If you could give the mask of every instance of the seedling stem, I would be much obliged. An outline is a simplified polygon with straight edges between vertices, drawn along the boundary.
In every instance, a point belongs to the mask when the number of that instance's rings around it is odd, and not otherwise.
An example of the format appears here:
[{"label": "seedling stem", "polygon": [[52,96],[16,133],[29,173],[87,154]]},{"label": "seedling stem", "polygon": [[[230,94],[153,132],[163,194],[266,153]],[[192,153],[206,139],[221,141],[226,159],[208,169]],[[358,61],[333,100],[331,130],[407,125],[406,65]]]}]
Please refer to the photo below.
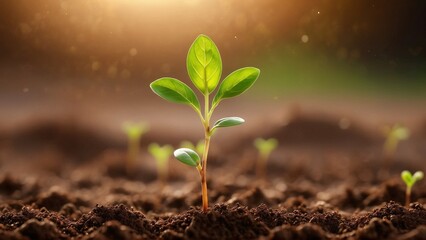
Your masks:
[{"label": "seedling stem", "polygon": [[139,152],[140,144],[140,140],[143,134],[145,134],[148,130],[148,125],[144,123],[136,123],[126,122],[124,123],[123,124],[123,130],[126,134],[128,138],[128,143],[126,169],[127,173],[130,174],[134,169]]},{"label": "seedling stem", "polygon": [[211,135],[210,128],[210,121],[211,115],[209,109],[209,100],[210,102],[208,90],[204,94],[204,100],[205,104],[204,111],[204,120],[202,117],[201,120],[203,123],[205,132],[204,135],[205,135],[204,142],[204,149],[202,157],[202,162],[200,170],[199,168],[199,173],[201,178],[202,192],[202,207],[203,211],[207,211],[208,207],[208,201],[207,180],[207,161]]},{"label": "seedling stem", "polygon": [[163,185],[167,180],[168,176],[168,163],[171,156],[173,152],[173,148],[169,145],[167,145],[161,146],[156,143],[153,143],[148,146],[148,150],[151,155],[155,158],[157,165],[157,172],[158,178]]},{"label": "seedling stem", "polygon": [[277,140],[273,138],[267,139],[265,139],[259,138],[255,139],[254,144],[257,149],[259,153],[256,166],[256,174],[259,179],[264,179],[266,174],[266,163],[270,156],[272,151],[276,148],[278,144]]}]

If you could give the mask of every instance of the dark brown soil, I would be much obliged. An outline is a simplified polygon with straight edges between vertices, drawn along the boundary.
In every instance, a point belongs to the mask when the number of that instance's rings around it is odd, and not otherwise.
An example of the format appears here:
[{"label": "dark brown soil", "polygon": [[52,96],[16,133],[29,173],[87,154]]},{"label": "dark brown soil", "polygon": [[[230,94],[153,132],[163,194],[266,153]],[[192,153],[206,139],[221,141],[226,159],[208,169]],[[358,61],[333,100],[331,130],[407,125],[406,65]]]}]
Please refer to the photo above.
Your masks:
[{"label": "dark brown soil", "polygon": [[424,180],[414,185],[411,206],[404,207],[405,188],[399,177],[400,170],[425,170],[423,148],[424,139],[421,134],[402,144],[399,153],[391,160],[389,169],[383,169],[384,160],[381,156],[381,138],[379,134],[366,131],[354,124],[351,128],[343,130],[338,127],[338,120],[317,119],[298,116],[285,126],[264,135],[279,138],[281,146],[269,159],[267,179],[257,179],[253,168],[257,155],[251,146],[252,138],[241,138],[234,151],[219,154],[220,141],[211,153],[208,178],[210,205],[208,212],[204,213],[198,208],[201,204],[199,178],[196,172],[176,161],[171,161],[169,181],[165,184],[157,183],[155,164],[146,152],[146,144],[142,141],[142,152],[140,161],[131,174],[127,173],[123,165],[126,155],[125,143],[106,138],[81,126],[73,124],[49,123],[29,127],[15,134],[0,137],[0,230],[0,239],[408,239],[426,239],[426,185]]},{"label": "dark brown soil", "polygon": [[390,202],[367,213],[357,213],[350,216],[342,215],[335,210],[326,208],[321,206],[312,208],[301,206],[293,208],[280,208],[272,209],[263,204],[254,208],[250,208],[237,204],[215,204],[206,214],[195,207],[177,214],[157,215],[146,215],[140,211],[127,207],[123,204],[111,206],[98,206],[74,219],[75,206],[69,205],[74,210],[57,212],[34,206],[24,206],[18,210],[7,207],[3,207],[0,219],[1,228],[0,233],[1,239],[62,239],[77,237],[84,239],[133,239],[137,238],[152,239],[256,239],[261,237],[275,239],[331,239],[335,238],[346,239],[358,238],[363,239],[375,239],[392,238],[398,236],[415,236],[421,239],[425,236],[426,210],[419,204],[412,204],[408,209],[394,202]]}]

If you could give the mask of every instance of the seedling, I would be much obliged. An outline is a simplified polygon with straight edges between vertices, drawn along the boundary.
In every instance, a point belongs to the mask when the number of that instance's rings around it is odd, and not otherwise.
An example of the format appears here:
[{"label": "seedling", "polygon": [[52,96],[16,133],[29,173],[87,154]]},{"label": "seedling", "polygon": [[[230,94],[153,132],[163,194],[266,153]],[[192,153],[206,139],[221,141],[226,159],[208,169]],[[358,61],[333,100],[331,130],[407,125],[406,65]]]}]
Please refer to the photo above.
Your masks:
[{"label": "seedling", "polygon": [[278,146],[278,142],[277,140],[273,138],[267,139],[258,138],[254,140],[254,145],[257,149],[259,153],[259,154],[256,166],[256,172],[257,176],[261,179],[265,177],[266,169],[266,163],[269,158],[272,151]]},{"label": "seedling", "polygon": [[185,141],[181,142],[180,147],[182,148],[186,148],[193,149],[200,155],[202,155],[204,151],[204,142],[203,140],[199,140],[196,145],[189,141]]},{"label": "seedling", "polygon": [[393,158],[399,142],[402,140],[407,140],[410,135],[409,129],[399,124],[396,124],[391,127],[387,126],[388,127],[385,127],[383,131],[386,137],[385,144],[384,142],[383,148],[383,152],[385,157],[389,159],[389,158]]},{"label": "seedling", "polygon": [[[194,150],[187,148],[182,148],[178,149],[174,152],[174,156],[183,163],[196,168],[200,174],[202,190],[202,208],[204,212],[208,210],[207,180],[207,163],[210,140],[218,128],[235,126],[244,123],[244,119],[237,117],[228,117],[217,120],[211,127],[211,118],[214,111],[222,100],[240,95],[252,86],[260,74],[260,70],[253,67],[247,67],[236,70],[227,76],[220,85],[212,101],[210,97],[217,87],[221,78],[222,70],[222,60],[218,49],[213,41],[205,35],[199,35],[192,44],[187,55],[186,65],[189,76],[192,82],[201,93],[204,99],[204,108],[201,109],[200,102],[192,89],[184,83],[174,78],[168,77],[161,78],[151,83],[150,87],[159,96],[169,101],[188,105],[196,112],[200,119],[204,130],[204,149],[201,160],[199,156]],[[204,115],[201,111],[204,110]]]},{"label": "seedling", "polygon": [[137,123],[125,122],[122,127],[124,131],[128,138],[128,150],[126,166],[127,173],[131,173],[134,168],[136,161],[137,157],[139,154],[140,142],[141,136],[145,134],[149,129],[147,124],[142,122],[141,123]]},{"label": "seedling", "polygon": [[406,170],[401,173],[401,177],[402,179],[405,183],[407,187],[406,190],[406,194],[405,205],[408,207],[410,203],[411,195],[411,190],[413,185],[418,181],[424,178],[424,174],[422,171],[418,171],[416,172],[412,175],[409,171]]},{"label": "seedling", "polygon": [[167,181],[168,173],[168,162],[173,152],[173,148],[169,145],[167,145],[161,146],[156,143],[153,143],[148,146],[148,151],[154,158],[156,160],[157,166],[158,177],[161,182],[164,183]]}]

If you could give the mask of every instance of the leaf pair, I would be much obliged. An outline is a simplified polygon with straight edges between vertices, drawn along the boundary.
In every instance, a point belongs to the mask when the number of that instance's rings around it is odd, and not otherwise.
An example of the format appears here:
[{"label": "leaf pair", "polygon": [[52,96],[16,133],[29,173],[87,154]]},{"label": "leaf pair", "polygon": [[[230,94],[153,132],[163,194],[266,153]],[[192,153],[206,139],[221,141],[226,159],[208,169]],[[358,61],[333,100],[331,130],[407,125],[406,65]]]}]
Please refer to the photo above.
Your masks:
[{"label": "leaf pair", "polygon": [[147,124],[143,122],[138,123],[128,122],[124,122],[122,125],[122,127],[123,131],[127,134],[130,139],[138,139],[143,135],[149,131],[149,128]]},{"label": "leaf pair", "polygon": [[408,171],[406,170],[402,172],[401,175],[402,180],[405,182],[408,187],[412,187],[415,183],[416,182],[420,180],[424,177],[424,175],[422,171],[418,171],[413,174],[412,174]]},{"label": "leaf pair", "polygon": [[[222,62],[219,51],[213,41],[208,37],[204,35],[199,35],[190,48],[187,57],[187,67],[188,73],[192,82],[195,86],[203,95],[207,95],[213,92],[219,83],[222,71]],[[193,90],[184,83],[174,78],[167,77],[163,77],[151,83],[150,87],[156,94],[165,99],[172,102],[190,105],[196,110],[200,112],[200,103]],[[213,107],[217,106],[221,100],[240,95],[253,85],[260,73],[259,69],[252,67],[246,67],[237,70],[228,75],[221,84],[218,91],[213,100]]]},{"label": "leaf pair", "polygon": [[268,155],[278,146],[278,142],[276,139],[272,138],[268,139],[258,138],[256,140],[255,138],[254,144],[255,146],[262,155]]},{"label": "leaf pair", "polygon": [[159,162],[163,162],[167,161],[170,157],[173,151],[173,150],[172,146],[168,145],[161,146],[156,143],[153,143],[148,146],[148,152]]}]

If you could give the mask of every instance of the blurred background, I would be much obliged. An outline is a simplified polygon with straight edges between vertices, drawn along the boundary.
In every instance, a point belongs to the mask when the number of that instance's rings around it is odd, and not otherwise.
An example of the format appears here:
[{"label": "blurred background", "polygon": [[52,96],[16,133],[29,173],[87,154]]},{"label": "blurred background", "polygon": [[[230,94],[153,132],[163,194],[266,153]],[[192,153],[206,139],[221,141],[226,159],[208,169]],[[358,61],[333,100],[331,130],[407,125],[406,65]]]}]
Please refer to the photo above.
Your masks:
[{"label": "blurred background", "polygon": [[223,77],[239,67],[255,66],[261,69],[261,77],[252,89],[240,99],[226,101],[217,111],[217,118],[228,113],[245,117],[252,126],[269,122],[284,124],[287,112],[310,111],[326,112],[340,117],[353,117],[366,123],[391,122],[397,121],[416,125],[421,124],[426,115],[426,32],[426,1],[375,0],[363,1],[303,0],[248,0],[244,1],[230,0],[120,0],[89,1],[85,0],[41,0],[37,1],[15,0],[0,2],[0,125],[4,129],[13,129],[37,119],[72,119],[96,126],[102,131],[120,131],[120,123],[127,120],[150,122],[152,128],[187,132],[198,120],[189,108],[168,103],[155,96],[149,89],[149,82],[164,76],[172,76],[190,84],[185,68],[186,54],[191,43],[201,33],[210,36],[218,46],[223,59]]}]

